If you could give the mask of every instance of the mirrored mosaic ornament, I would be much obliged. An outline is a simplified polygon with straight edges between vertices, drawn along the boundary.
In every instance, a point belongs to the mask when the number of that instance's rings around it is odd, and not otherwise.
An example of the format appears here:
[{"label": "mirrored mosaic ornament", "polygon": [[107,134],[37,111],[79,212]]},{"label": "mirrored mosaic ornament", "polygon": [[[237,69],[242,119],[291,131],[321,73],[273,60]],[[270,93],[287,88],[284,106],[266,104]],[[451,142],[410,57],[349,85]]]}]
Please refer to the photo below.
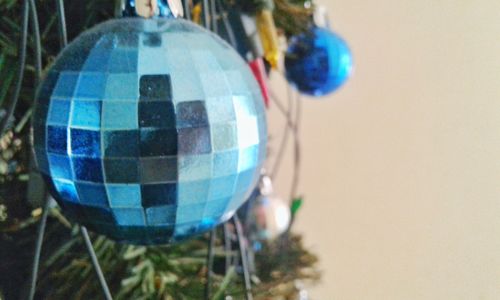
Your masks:
[{"label": "mirrored mosaic ornament", "polygon": [[343,39],[328,29],[318,27],[314,27],[310,31],[292,38],[287,52],[285,56],[285,66],[287,79],[302,93],[312,96],[322,96],[331,93],[341,86],[348,78],[351,72],[352,66],[352,55],[347,45]]},{"label": "mirrored mosaic ornament", "polygon": [[184,239],[205,231],[229,219],[248,197],[258,180],[260,168],[265,158],[267,132],[263,101],[259,86],[248,66],[231,47],[216,36],[198,26],[183,20],[147,19],[132,18],[108,21],[82,34],[60,54],[38,91],[33,122],[34,144],[38,167],[53,195],[68,216],[92,230],[119,241],[136,244],[162,244]]}]

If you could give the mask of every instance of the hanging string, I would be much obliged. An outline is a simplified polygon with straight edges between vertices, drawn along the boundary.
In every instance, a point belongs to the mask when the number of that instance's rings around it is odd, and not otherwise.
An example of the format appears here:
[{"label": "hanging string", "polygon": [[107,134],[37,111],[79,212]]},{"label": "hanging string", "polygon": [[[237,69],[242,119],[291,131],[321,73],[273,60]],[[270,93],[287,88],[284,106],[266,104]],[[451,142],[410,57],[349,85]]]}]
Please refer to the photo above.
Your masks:
[{"label": "hanging string", "polygon": [[27,38],[28,34],[29,10],[29,0],[25,0],[23,5],[22,12],[22,24],[21,35],[19,45],[19,61],[18,63],[19,67],[17,75],[17,79],[11,101],[7,104],[6,113],[0,123],[0,136],[3,136],[7,127],[9,121],[13,115],[18,102],[19,97],[23,79],[24,75],[24,71],[26,62]]}]

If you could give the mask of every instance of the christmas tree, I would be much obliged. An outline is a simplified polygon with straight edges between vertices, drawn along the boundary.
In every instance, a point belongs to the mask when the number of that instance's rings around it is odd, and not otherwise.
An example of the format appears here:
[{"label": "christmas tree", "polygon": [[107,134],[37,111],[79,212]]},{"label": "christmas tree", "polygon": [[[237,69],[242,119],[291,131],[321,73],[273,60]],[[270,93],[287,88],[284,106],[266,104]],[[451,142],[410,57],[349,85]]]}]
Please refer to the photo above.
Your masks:
[{"label": "christmas tree", "polygon": [[[42,208],[48,192],[34,162],[32,140],[30,127],[36,88],[65,44],[96,24],[114,18],[117,6],[111,1],[65,1],[24,1],[4,0],[0,2],[2,14],[0,21],[0,103],[1,107],[0,168],[1,193],[0,198],[0,299],[14,299],[27,296],[38,225],[44,214],[48,213],[36,293],[36,299],[94,299],[102,296],[101,287],[93,271],[91,259],[86,252],[85,240],[79,233],[80,227],[65,216],[55,202],[49,202],[47,210]],[[202,299],[209,287],[209,299],[242,299],[245,294],[245,283],[240,276],[244,265],[237,251],[236,227],[227,223],[224,228],[218,227],[212,235],[206,234],[197,236],[184,242],[165,246],[137,246],[117,243],[101,235],[90,233],[94,249],[112,294],[117,299]],[[260,20],[264,55],[268,67],[276,67],[275,57],[279,41],[273,40],[278,36],[285,38],[304,32],[310,26],[312,10],[310,1],[265,0],[251,1],[183,1],[189,5],[184,8],[185,17],[202,24],[207,20],[212,23],[206,25],[219,34],[237,49],[239,44],[235,40],[248,44],[249,38],[244,31],[239,31],[231,21],[235,13]],[[244,242],[250,253],[249,268],[251,274],[252,292],[254,299],[297,299],[305,284],[319,279],[316,257],[304,248],[301,237],[288,231],[282,237],[254,244],[250,239]],[[291,209],[294,217],[302,200],[294,199]],[[212,253],[211,264],[207,268],[208,251]],[[61,16],[65,16],[67,26],[61,26]],[[255,49],[247,45],[250,53],[255,54]]]}]

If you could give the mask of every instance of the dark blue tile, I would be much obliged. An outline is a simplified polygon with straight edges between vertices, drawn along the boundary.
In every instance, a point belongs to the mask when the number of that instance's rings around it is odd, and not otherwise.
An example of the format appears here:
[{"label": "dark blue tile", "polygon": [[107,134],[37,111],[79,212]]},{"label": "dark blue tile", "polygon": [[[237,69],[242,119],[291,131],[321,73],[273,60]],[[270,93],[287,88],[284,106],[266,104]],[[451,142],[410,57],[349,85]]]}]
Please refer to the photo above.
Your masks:
[{"label": "dark blue tile", "polygon": [[47,144],[48,152],[50,153],[67,154],[67,127],[52,126],[48,126],[47,131]]},{"label": "dark blue tile", "polygon": [[178,129],[178,150],[179,154],[185,154],[189,155],[194,154],[199,154],[210,153],[212,149],[211,142],[210,131],[209,127],[200,127],[196,128],[182,128]]},{"label": "dark blue tile", "polygon": [[58,179],[62,179],[73,180],[73,173],[72,171],[70,158],[67,156],[60,155],[48,154],[48,158],[50,169],[50,174],[53,178]]},{"label": "dark blue tile", "polygon": [[100,159],[92,158],[73,157],[72,160],[73,169],[77,179],[80,180],[101,183],[103,182],[103,176],[102,163]]},{"label": "dark blue tile", "polygon": [[78,203],[69,202],[65,201],[58,201],[58,202],[62,209],[65,216],[69,217],[72,220],[78,221],[78,222],[83,220],[84,218],[83,212],[84,206]]},{"label": "dark blue tile", "polygon": [[159,102],[139,101],[139,127],[166,128],[176,128],[176,119],[174,107],[172,102],[161,101]]},{"label": "dark blue tile", "polygon": [[139,168],[140,182],[143,183],[159,183],[177,180],[177,157],[164,157],[160,158],[140,158]]},{"label": "dark blue tile", "polygon": [[104,94],[106,81],[106,77],[105,73],[97,72],[81,72],[75,94],[76,97],[102,99]]},{"label": "dark blue tile", "polygon": [[140,78],[140,92],[141,100],[151,100],[168,101],[172,101],[172,92],[170,76],[168,75],[142,75]]},{"label": "dark blue tile", "polygon": [[149,207],[167,205],[175,205],[177,202],[177,186],[174,182],[169,184],[153,184],[141,185],[141,189],[142,201],[143,207]]},{"label": "dark blue tile", "polygon": [[174,129],[140,129],[140,157],[149,156],[158,156],[177,155],[177,131]]},{"label": "dark blue tile", "polygon": [[101,184],[99,184],[76,183],[76,187],[78,192],[79,198],[81,203],[86,205],[102,207],[109,207],[105,186]]},{"label": "dark blue tile", "polygon": [[80,129],[70,128],[71,148],[71,154],[84,155],[88,157],[101,157],[100,144],[100,131],[95,131]]},{"label": "dark blue tile", "polygon": [[106,182],[115,183],[134,183],[139,182],[138,167],[138,159],[109,159],[105,158],[104,161],[105,174],[106,178]]},{"label": "dark blue tile", "polygon": [[109,208],[97,207],[87,206],[82,207],[83,215],[87,220],[92,220],[92,222],[97,223],[112,224],[116,224],[116,222],[114,216]]},{"label": "dark blue tile", "polygon": [[104,155],[107,157],[128,157],[132,158],[139,157],[139,132],[136,130],[123,130],[119,131],[104,131],[103,141]]},{"label": "dark blue tile", "polygon": [[192,127],[204,127],[208,126],[208,117],[204,101],[191,101],[187,102],[182,102],[177,104],[177,128]]}]

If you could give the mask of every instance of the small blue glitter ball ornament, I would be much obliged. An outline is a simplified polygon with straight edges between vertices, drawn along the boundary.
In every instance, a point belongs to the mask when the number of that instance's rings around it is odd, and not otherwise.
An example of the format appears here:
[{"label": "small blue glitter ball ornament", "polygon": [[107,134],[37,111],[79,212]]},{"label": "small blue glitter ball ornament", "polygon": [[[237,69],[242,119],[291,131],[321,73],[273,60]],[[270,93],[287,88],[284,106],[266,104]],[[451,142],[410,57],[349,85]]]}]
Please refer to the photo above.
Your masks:
[{"label": "small blue glitter ball ornament", "polygon": [[62,52],[48,73],[37,94],[33,124],[34,142],[37,164],[53,195],[68,216],[92,230],[116,240],[134,244],[158,244],[174,242],[205,231],[230,218],[248,197],[259,178],[260,168],[265,158],[267,135],[265,112],[259,86],[247,65],[231,47],[213,34],[192,23],[180,20],[130,18],[108,21],[82,34]]},{"label": "small blue glitter ball ornament", "polygon": [[309,32],[296,36],[292,38],[287,52],[285,56],[285,66],[287,79],[302,93],[313,96],[322,96],[334,91],[346,81],[350,74],[352,66],[352,57],[348,47],[344,40],[334,33],[327,29],[318,27],[313,27]]}]

